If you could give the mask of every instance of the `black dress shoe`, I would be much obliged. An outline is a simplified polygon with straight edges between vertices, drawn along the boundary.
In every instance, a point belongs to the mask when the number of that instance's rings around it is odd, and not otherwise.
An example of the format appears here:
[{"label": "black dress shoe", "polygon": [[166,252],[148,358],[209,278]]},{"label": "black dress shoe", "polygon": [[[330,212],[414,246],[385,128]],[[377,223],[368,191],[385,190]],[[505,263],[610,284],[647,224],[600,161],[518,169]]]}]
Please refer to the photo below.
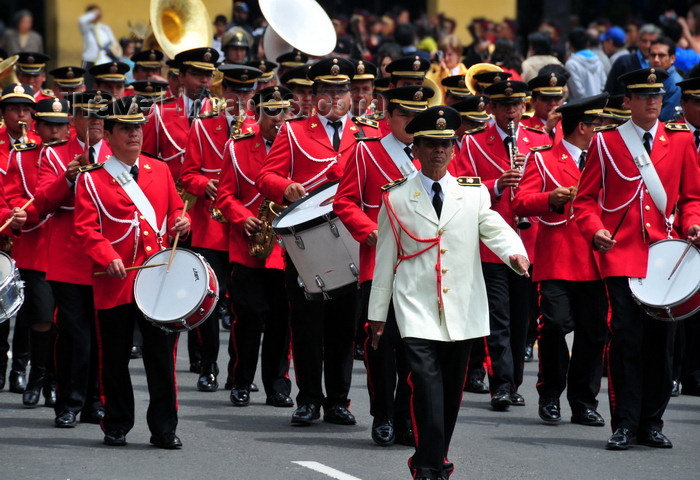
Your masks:
[{"label": "black dress shoe", "polygon": [[482,378],[474,377],[470,377],[465,384],[464,391],[479,394],[489,394],[489,389],[487,385]]},{"label": "black dress shoe", "polygon": [[605,426],[605,421],[603,418],[596,410],[589,408],[579,412],[572,414],[571,421],[572,423],[587,426]]},{"label": "black dress shoe", "polygon": [[40,398],[41,394],[41,385],[32,386],[24,391],[22,395],[22,400],[23,406],[28,408],[32,408],[36,407]]},{"label": "black dress shoe", "polygon": [[634,436],[629,429],[625,428],[617,428],[608,440],[606,445],[606,449],[611,450],[628,450],[630,443]]},{"label": "black dress shoe", "polygon": [[108,446],[123,446],[127,445],[127,440],[126,442],[125,434],[119,431],[109,431],[105,433],[103,443]]},{"label": "black dress shoe", "polygon": [[639,444],[651,447],[658,448],[672,448],[672,444],[670,440],[660,431],[655,429],[651,429],[651,430],[644,432],[638,436],[637,440]]},{"label": "black dress shoe", "polygon": [[259,388],[256,383],[251,383],[249,387],[249,391],[252,392],[259,392]]},{"label": "black dress shoe", "polygon": [[132,345],[130,353],[130,357],[131,359],[135,359],[142,358],[143,354],[142,351],[142,347],[138,345]]},{"label": "black dress shoe", "polygon": [[272,395],[267,397],[266,404],[271,406],[278,407],[289,408],[294,406],[294,402],[291,397],[281,392],[277,392]]},{"label": "black dress shoe", "polygon": [[233,405],[239,407],[244,407],[250,405],[250,396],[248,390],[245,388],[232,388],[230,395],[230,400]]},{"label": "black dress shoe", "polygon": [[55,428],[71,428],[76,426],[76,416],[74,412],[66,411],[55,417]]},{"label": "black dress shoe", "polygon": [[206,367],[202,367],[197,383],[197,389],[202,392],[214,392],[218,390],[218,385],[216,373],[216,365],[210,365]]},{"label": "black dress shoe", "polygon": [[295,425],[307,425],[320,418],[320,414],[319,407],[313,404],[304,404],[297,408],[292,414],[291,423]]},{"label": "black dress shoe", "polygon": [[510,394],[510,398],[513,406],[525,406],[525,400],[523,396],[517,392],[513,392]]},{"label": "black dress shoe", "polygon": [[24,393],[27,383],[26,371],[21,371],[11,370],[9,377],[9,388],[10,392],[17,393]]},{"label": "black dress shoe", "polygon": [[337,405],[325,410],[323,418],[324,422],[336,424],[341,425],[352,425],[356,424],[356,420],[353,414],[345,407],[341,405]]},{"label": "black dress shoe", "polygon": [[403,431],[397,431],[395,434],[395,443],[411,447],[415,447],[415,438],[413,429],[409,427],[409,428]]},{"label": "black dress shoe", "polygon": [[551,423],[556,423],[561,420],[560,405],[559,399],[555,397],[548,397],[546,398],[541,398],[539,402],[539,406],[538,411],[539,416],[544,422]]},{"label": "black dress shoe", "polygon": [[524,362],[529,363],[527,362],[532,362],[534,358],[534,344],[527,344],[525,348],[524,361]]},{"label": "black dress shoe", "polygon": [[232,317],[230,313],[226,309],[225,313],[220,316],[220,321],[222,330],[226,331],[230,331],[231,330],[232,322]]},{"label": "black dress shoe", "polygon": [[100,424],[105,416],[105,411],[101,407],[94,409],[86,409],[81,412],[80,419],[81,423]]},{"label": "black dress shoe", "polygon": [[505,411],[508,407],[512,405],[511,394],[510,392],[506,390],[500,389],[493,393],[491,400],[491,404],[494,410],[501,411]]},{"label": "black dress shoe", "polygon": [[388,420],[376,421],[375,419],[371,431],[371,437],[376,444],[380,446],[388,446],[395,442],[395,433],[392,421]]},{"label": "black dress shoe", "polygon": [[150,438],[150,443],[159,448],[166,449],[177,449],[182,447],[183,445],[180,439],[174,434],[162,434],[160,435],[152,435]]},{"label": "black dress shoe", "polygon": [[353,354],[353,359],[363,361],[365,357],[365,354],[364,345],[360,343],[356,343],[354,347]]},{"label": "black dress shoe", "polygon": [[43,391],[43,395],[45,400],[44,405],[47,407],[55,407],[57,398],[56,395],[56,380],[49,380],[44,384]]},{"label": "black dress shoe", "polygon": [[676,397],[680,396],[681,391],[680,388],[680,381],[678,380],[673,380],[672,384],[671,397]]}]

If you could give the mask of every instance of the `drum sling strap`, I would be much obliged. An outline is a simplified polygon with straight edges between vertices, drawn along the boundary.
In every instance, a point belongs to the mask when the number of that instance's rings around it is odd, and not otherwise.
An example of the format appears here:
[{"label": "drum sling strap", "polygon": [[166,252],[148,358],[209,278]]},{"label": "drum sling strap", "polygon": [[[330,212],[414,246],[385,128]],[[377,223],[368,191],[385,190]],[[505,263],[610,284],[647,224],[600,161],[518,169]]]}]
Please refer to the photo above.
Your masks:
[{"label": "drum sling strap", "polygon": [[143,216],[159,238],[159,244],[162,244],[162,238],[166,231],[167,215],[159,229],[157,225],[156,215],[152,205],[124,165],[116,157],[112,156],[104,163],[103,168],[113,177],[132,201],[138,210]]},{"label": "drum sling strap", "polygon": [[666,217],[667,196],[657,172],[633,125],[631,119],[619,127],[618,130],[627,148],[632,156],[650,195],[655,205],[664,217],[666,221],[667,230],[670,234],[674,219],[673,212],[670,217]]}]

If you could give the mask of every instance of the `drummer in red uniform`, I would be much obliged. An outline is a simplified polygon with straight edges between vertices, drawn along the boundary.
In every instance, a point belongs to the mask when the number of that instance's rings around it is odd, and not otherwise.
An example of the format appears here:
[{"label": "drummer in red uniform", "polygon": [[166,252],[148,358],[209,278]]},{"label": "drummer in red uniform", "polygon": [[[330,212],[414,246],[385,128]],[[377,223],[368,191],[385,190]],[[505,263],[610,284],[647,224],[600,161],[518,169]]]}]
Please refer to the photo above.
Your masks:
[{"label": "drummer in red uniform", "polygon": [[[555,423],[561,421],[560,397],[566,387],[572,414],[570,422],[588,426],[603,426],[605,422],[602,416],[596,411],[602,373],[602,357],[606,339],[606,322],[608,307],[606,292],[597,267],[596,253],[590,251],[588,241],[581,235],[572,218],[571,204],[594,129],[603,123],[599,116],[607,100],[607,93],[576,100],[556,109],[562,116],[561,129],[565,139],[551,148],[541,148],[529,155],[525,172],[513,202],[514,211],[521,216],[539,217],[539,225],[535,253],[538,261],[533,268],[533,280],[540,283],[539,363],[537,389],[539,396],[539,416],[544,422]],[[565,337],[572,331],[574,337],[571,355]]]},{"label": "drummer in red uniform", "polygon": [[[254,96],[259,127],[252,132],[239,134],[226,144],[217,197],[217,206],[229,223],[228,254],[233,267],[230,293],[235,319],[232,330],[233,352],[231,401],[234,406],[243,407],[250,404],[250,385],[254,378],[260,347],[260,337],[263,332],[261,371],[267,405],[278,407],[294,407],[291,397],[291,382],[288,376],[289,360],[289,308],[285,291],[284,262],[282,251],[271,229],[271,218],[267,218],[267,225],[259,216],[259,208],[264,200],[254,183],[255,174],[262,166],[282,124],[288,118],[293,94],[286,87],[267,87]],[[260,248],[260,253],[254,255],[249,252],[251,243]],[[267,237],[267,242],[258,239],[258,235]],[[269,208],[265,215],[272,217]]]},{"label": "drummer in red uniform", "polygon": [[36,52],[20,52],[15,68],[17,78],[20,83],[29,84],[32,88],[34,93],[34,97],[37,102],[43,99],[52,98],[55,96],[52,90],[48,89],[42,89],[43,85],[46,80],[46,64],[51,58],[47,55]]},{"label": "drummer in red uniform", "polygon": [[610,321],[609,388],[612,434],[605,447],[614,450],[626,450],[635,438],[639,444],[660,448],[671,448],[673,443],[662,433],[663,423],[662,417],[670,398],[672,386],[672,355],[675,323],[656,320],[636,303],[631,293],[629,278],[647,278],[650,245],[661,240],[678,236],[674,224],[694,243],[700,243],[700,176],[694,142],[685,125],[659,123],[658,118],[662,106],[663,82],[669,75],[665,70],[649,68],[632,71],[618,78],[626,87],[625,104],[631,111],[631,120],[596,134],[589,149],[574,206],[575,221],[588,243],[599,252],[600,272],[607,286],[612,314]]},{"label": "drummer in red uniform", "polygon": [[[329,57],[314,64],[308,72],[308,78],[314,81],[315,102],[318,113],[306,118],[288,121],[281,129],[266,162],[257,177],[256,184],[263,196],[277,203],[294,202],[321,185],[338,180],[347,161],[351,159],[356,143],[355,135],[376,136],[377,130],[355,124],[348,114],[351,104],[349,85],[355,71],[351,61],[338,57]],[[320,417],[320,406],[324,407],[324,421],[337,424],[350,425],[357,422],[348,408],[350,401],[348,397],[353,363],[352,348],[355,329],[355,312],[356,298],[354,292],[339,295],[329,300],[320,301],[306,300],[303,289],[297,283],[297,267],[287,258],[286,283],[291,309],[292,344],[298,388],[297,409],[292,416],[292,424],[307,425]],[[321,385],[325,370],[326,396]],[[310,252],[320,255],[324,252]]]},{"label": "drummer in red uniform", "polygon": [[92,259],[94,271],[107,274],[93,277],[94,300],[98,324],[98,343],[100,347],[100,377],[106,415],[102,423],[105,444],[111,446],[126,446],[126,436],[133,426],[135,418],[133,392],[129,371],[129,361],[134,323],[138,322],[143,338],[143,360],[146,371],[150,397],[147,419],[153,446],[170,449],[182,447],[182,443],[175,433],[177,425],[177,390],[175,380],[175,349],[178,335],[165,331],[145,319],[134,300],[134,282],[137,271],[125,271],[127,267],[141,266],[148,257],[169,246],[168,234],[186,235],[189,230],[189,218],[183,213],[183,204],[166,164],[141,154],[142,124],[146,121],[135,96],[113,101],[111,114],[105,118],[105,138],[112,148],[113,155],[103,164],[95,164],[78,177],[76,190],[75,231],[84,249]]},{"label": "drummer in red uniform", "polygon": [[[405,127],[418,113],[427,109],[428,101],[435,93],[428,87],[414,85],[389,90],[383,93],[388,101],[387,120],[392,132],[381,139],[374,138],[359,142],[354,155],[346,167],[335,197],[333,209],[360,245],[360,282],[363,296],[361,322],[367,328],[367,309],[374,270],[377,235],[377,219],[382,201],[382,186],[399,179],[413,176],[419,167],[411,154],[412,135],[406,133]],[[372,342],[369,334],[364,348],[370,398],[370,413],[374,417],[371,434],[375,443],[384,446],[395,442],[408,445],[414,444],[409,405],[410,392],[405,354],[392,308],[390,307],[387,323],[377,349],[372,349],[367,342]]]}]

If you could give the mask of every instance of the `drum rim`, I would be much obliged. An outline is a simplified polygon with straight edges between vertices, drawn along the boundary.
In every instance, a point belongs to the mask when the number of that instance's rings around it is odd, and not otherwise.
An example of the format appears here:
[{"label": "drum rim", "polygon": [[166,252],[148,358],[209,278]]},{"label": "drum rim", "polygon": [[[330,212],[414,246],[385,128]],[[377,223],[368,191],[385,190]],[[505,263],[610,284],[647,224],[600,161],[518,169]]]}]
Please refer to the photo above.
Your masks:
[{"label": "drum rim", "polygon": [[[277,227],[276,225],[284,218],[293,212],[295,208],[310,200],[316,195],[338,184],[339,180],[328,182],[312,191],[310,194],[292,203],[279,215],[272,220],[272,227],[275,233],[279,235],[291,235],[305,231],[322,224],[327,223],[325,216],[319,216],[293,226],[287,227]],[[334,219],[338,217],[332,209],[329,214]]]},{"label": "drum rim", "polygon": [[[138,271],[134,281],[134,301],[145,318],[160,325],[167,325],[172,323],[176,323],[188,318],[198,310],[206,297],[208,292],[209,278],[210,274],[207,268],[208,263],[204,257],[195,252],[185,248],[176,248],[176,252],[181,251],[186,252],[193,255],[197,258],[204,261],[203,266],[205,267],[204,270],[207,275],[207,288],[202,294],[198,301],[197,306],[186,314],[176,319],[172,319],[164,320],[155,318],[150,316],[144,311],[142,306],[139,302],[136,287],[139,277],[147,269],[143,269]],[[143,265],[146,265],[151,259],[164,252],[165,252],[169,255],[170,249],[166,250],[160,250],[149,257],[144,261]]]},{"label": "drum rim", "polygon": [[[661,305],[651,304],[644,301],[635,294],[635,289],[633,285],[633,281],[643,280],[648,277],[628,277],[628,285],[633,298],[640,304],[652,308],[662,309],[666,307],[672,308],[685,303],[690,299],[697,294],[700,289],[700,278],[698,281],[694,290],[683,298],[673,303],[666,305]],[[648,247],[650,248],[658,244],[670,242],[679,242],[686,245],[690,243],[700,255],[700,249],[692,243],[685,240],[677,238],[672,238],[670,239],[665,239],[655,242]]]}]

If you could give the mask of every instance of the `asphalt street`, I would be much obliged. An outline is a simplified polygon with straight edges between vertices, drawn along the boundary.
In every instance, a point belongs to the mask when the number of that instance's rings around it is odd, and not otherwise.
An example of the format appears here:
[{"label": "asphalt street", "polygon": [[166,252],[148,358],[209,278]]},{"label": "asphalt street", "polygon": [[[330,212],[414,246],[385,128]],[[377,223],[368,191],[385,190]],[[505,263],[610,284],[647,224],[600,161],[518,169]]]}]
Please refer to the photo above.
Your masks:
[{"label": "asphalt street", "polygon": [[[359,422],[354,426],[336,426],[319,421],[310,427],[294,427],[289,424],[292,410],[266,406],[264,393],[253,393],[251,406],[245,408],[235,407],[229,402],[229,392],[201,393],[196,390],[197,375],[188,372],[186,339],[182,336],[178,357],[179,411],[178,434],[185,446],[180,450],[166,451],[150,446],[145,417],[148,400],[143,367],[140,360],[131,361],[136,398],[136,425],[128,435],[126,447],[107,447],[102,444],[102,433],[98,425],[80,424],[74,429],[57,429],[53,427],[54,410],[44,407],[26,409],[21,406],[21,395],[0,390],[0,480],[28,479],[108,479],[357,480],[390,480],[411,478],[406,463],[413,449],[403,446],[377,447],[370,439],[370,419],[363,364],[355,361],[350,408]],[[665,415],[664,431],[674,444],[674,449],[660,450],[636,445],[624,452],[605,451],[604,444],[610,433],[609,427],[585,427],[569,423],[570,412],[564,400],[562,404],[562,422],[554,426],[542,424],[537,415],[536,362],[526,364],[525,382],[520,390],[527,400],[526,407],[511,407],[509,412],[492,412],[487,395],[465,394],[449,458],[456,466],[452,480],[481,479],[652,479],[697,480],[700,475],[700,397],[683,396],[672,398]],[[601,414],[609,420],[606,378],[599,396]],[[226,364],[225,335],[222,331],[220,367]]]}]

